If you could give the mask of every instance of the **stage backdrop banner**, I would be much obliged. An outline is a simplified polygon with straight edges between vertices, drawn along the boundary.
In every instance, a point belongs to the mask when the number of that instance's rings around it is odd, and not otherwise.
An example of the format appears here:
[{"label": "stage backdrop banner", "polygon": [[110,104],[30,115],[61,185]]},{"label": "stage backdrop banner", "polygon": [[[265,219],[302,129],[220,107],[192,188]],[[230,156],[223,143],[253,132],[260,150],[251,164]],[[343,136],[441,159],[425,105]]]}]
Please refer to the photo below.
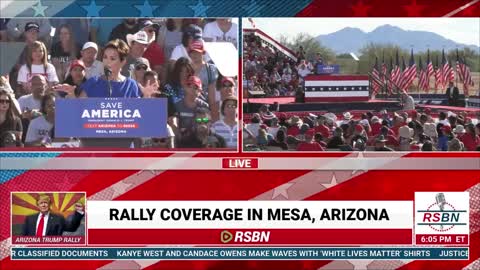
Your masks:
[{"label": "stage backdrop banner", "polygon": [[167,137],[167,102],[165,98],[145,99],[101,98],[84,98],[82,99],[56,99],[55,133],[56,137],[62,138],[67,137],[94,138],[145,137]]}]

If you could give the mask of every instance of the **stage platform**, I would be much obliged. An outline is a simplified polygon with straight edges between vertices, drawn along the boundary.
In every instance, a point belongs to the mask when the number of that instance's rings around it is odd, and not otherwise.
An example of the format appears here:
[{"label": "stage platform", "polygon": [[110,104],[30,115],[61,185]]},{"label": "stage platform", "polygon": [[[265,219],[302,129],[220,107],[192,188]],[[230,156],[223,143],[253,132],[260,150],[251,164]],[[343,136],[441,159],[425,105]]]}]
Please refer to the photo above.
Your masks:
[{"label": "stage platform", "polygon": [[[268,104],[273,105],[276,101],[279,105],[278,111],[285,112],[323,111],[337,113],[354,110],[359,111],[379,111],[385,109],[391,111],[402,110],[397,100],[385,100],[375,99],[367,101],[347,102],[337,102],[295,103],[293,97],[283,98],[256,98],[244,99],[243,108],[244,113],[257,113],[262,104]],[[271,107],[271,111],[276,109]]]}]

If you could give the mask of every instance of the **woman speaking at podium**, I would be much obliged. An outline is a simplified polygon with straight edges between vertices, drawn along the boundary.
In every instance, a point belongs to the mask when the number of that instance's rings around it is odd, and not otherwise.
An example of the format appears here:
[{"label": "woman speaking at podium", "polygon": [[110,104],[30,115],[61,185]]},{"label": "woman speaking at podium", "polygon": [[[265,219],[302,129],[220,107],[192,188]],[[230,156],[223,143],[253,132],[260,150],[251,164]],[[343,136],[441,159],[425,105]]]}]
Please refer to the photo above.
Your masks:
[{"label": "woman speaking at podium", "polygon": [[103,62],[105,69],[105,73],[104,75],[91,78],[81,85],[82,93],[80,96],[89,97],[108,97],[131,98],[136,98],[140,97],[140,94],[137,82],[120,74],[122,68],[126,63],[126,59],[129,52],[129,47],[123,40],[117,39],[109,42],[105,47],[103,57]]}]

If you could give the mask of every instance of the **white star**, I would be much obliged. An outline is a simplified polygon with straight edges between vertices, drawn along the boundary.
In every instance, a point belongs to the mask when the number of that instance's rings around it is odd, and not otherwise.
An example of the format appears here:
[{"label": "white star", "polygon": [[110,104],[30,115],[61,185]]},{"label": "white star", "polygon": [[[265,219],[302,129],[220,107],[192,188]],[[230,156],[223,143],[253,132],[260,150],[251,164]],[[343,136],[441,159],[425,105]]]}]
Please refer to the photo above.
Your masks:
[{"label": "white star", "polygon": [[45,10],[50,7],[42,5],[41,1],[39,0],[36,4],[31,7],[34,11],[35,12],[33,16],[33,17],[42,16],[40,17],[45,17]]},{"label": "white star", "polygon": [[330,182],[331,183],[321,183],[321,185],[322,185],[327,189],[328,189],[337,185],[338,184],[337,181],[335,173],[332,174],[332,178]]},{"label": "white star", "polygon": [[194,6],[189,6],[194,12],[194,17],[207,17],[206,11],[211,7],[209,6],[205,6],[201,0],[199,0],[197,4]]},{"label": "white star", "polygon": [[344,87],[344,90],[347,90],[347,87]]},{"label": "white star", "polygon": [[[358,152],[358,154],[356,158],[358,159],[362,159],[364,158],[363,153],[364,152]],[[362,169],[358,170],[353,170],[351,174],[352,175],[356,174],[359,170],[360,171],[367,172],[367,170],[363,170]]]},{"label": "white star", "polygon": [[294,183],[286,183],[274,189],[272,197],[272,200],[281,195],[286,199],[288,199],[288,195],[287,191],[290,187],[294,185]]},{"label": "white star", "polygon": [[328,90],[331,90],[333,88],[329,87]]}]

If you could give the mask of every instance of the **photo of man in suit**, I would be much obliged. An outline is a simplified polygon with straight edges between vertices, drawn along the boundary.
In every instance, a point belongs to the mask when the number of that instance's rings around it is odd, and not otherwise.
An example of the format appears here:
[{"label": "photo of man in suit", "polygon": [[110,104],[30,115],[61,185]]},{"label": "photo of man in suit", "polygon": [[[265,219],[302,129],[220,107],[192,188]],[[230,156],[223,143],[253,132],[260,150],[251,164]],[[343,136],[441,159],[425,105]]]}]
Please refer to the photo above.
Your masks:
[{"label": "photo of man in suit", "polygon": [[62,215],[56,214],[51,211],[51,200],[49,196],[45,195],[40,195],[37,202],[39,213],[27,216],[22,228],[22,236],[35,236],[39,237],[46,236],[61,236],[65,231],[72,232],[77,230],[85,214],[83,205],[78,202],[75,205],[75,213],[66,220]]}]

